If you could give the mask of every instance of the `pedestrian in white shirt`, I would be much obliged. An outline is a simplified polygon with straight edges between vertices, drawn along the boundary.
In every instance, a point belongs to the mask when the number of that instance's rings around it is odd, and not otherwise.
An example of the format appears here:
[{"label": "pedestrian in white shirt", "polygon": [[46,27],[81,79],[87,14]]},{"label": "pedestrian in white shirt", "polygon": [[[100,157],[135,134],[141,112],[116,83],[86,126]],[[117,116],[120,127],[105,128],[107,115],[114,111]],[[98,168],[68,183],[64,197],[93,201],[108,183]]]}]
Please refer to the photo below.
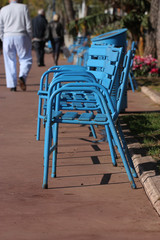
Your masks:
[{"label": "pedestrian in white shirt", "polygon": [[32,46],[31,40],[32,36],[32,32],[31,21],[27,5],[19,3],[15,0],[9,0],[9,4],[0,9],[0,37],[3,42],[3,53],[5,66],[6,80],[7,88],[11,88],[11,91],[16,91],[17,83],[17,62],[16,60],[18,55],[19,63],[19,80],[20,88],[24,91],[26,91],[26,81],[27,77],[32,65],[32,56],[31,52]]}]

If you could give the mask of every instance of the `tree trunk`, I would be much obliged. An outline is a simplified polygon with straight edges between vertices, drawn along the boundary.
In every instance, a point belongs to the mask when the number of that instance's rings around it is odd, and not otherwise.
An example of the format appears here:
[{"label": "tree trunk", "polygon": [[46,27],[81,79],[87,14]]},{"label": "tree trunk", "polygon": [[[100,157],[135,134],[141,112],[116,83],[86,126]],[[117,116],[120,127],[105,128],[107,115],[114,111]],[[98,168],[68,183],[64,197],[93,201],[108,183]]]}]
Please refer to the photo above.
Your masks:
[{"label": "tree trunk", "polygon": [[157,51],[158,65],[160,68],[160,0],[159,1],[159,5],[158,16],[157,27],[156,42]]},{"label": "tree trunk", "polygon": [[75,13],[73,8],[73,4],[72,0],[64,0],[64,5],[66,12],[67,18],[67,22],[69,22],[73,20],[74,20]]},{"label": "tree trunk", "polygon": [[151,0],[150,14],[149,21],[149,28],[146,37],[146,42],[145,46],[144,55],[146,56],[150,54],[154,57],[157,57],[156,39],[157,27],[158,18],[159,6],[159,2],[160,0]]},{"label": "tree trunk", "polygon": [[51,0],[47,0],[48,6],[46,12],[46,17],[49,22],[52,20],[53,16],[53,1]]}]

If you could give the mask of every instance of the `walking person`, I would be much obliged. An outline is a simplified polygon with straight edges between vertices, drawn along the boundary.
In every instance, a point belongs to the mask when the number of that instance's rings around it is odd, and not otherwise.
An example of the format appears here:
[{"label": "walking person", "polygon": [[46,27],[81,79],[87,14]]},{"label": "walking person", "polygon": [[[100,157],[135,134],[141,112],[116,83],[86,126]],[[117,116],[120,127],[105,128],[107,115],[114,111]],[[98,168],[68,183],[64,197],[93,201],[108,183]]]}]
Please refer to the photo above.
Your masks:
[{"label": "walking person", "polygon": [[31,21],[27,5],[19,3],[15,0],[9,0],[9,5],[2,7],[0,13],[0,37],[3,42],[3,52],[5,67],[6,78],[7,88],[11,88],[11,91],[16,91],[17,83],[17,63],[16,58],[18,55],[19,63],[19,80],[20,88],[24,91],[26,91],[26,81],[27,77],[32,65],[32,56],[31,52],[32,44],[31,40],[32,36],[32,30]]},{"label": "walking person", "polygon": [[39,67],[44,66],[45,66],[44,62],[44,58],[45,50],[44,52],[45,42],[45,34],[47,26],[48,23],[46,18],[45,17],[45,13],[44,9],[40,9],[38,10],[38,14],[34,19],[33,17],[32,24],[32,38],[33,46],[35,50],[37,59],[37,64]]},{"label": "walking person", "polygon": [[51,43],[53,51],[53,58],[55,65],[58,65],[58,61],[60,53],[60,48],[64,43],[64,30],[63,26],[60,22],[60,16],[58,14],[54,14],[53,19],[49,24],[48,26]]}]

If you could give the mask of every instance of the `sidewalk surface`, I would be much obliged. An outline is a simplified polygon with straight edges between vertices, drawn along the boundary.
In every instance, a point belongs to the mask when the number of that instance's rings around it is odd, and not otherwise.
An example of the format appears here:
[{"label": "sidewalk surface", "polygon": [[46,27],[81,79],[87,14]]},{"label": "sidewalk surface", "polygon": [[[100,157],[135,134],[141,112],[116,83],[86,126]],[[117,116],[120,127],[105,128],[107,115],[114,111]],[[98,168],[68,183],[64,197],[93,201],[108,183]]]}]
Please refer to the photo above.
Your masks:
[{"label": "sidewalk surface", "polygon": [[[141,183],[138,177],[136,180],[137,190],[131,189],[127,176],[125,172],[120,157],[118,160],[118,167],[113,167],[112,164],[108,146],[104,142],[94,143],[87,126],[78,126],[64,125],[60,127],[60,133],[58,149],[58,166],[57,179],[52,179],[49,175],[49,189],[42,190],[43,164],[44,129],[42,129],[41,141],[36,141],[36,127],[38,103],[37,91],[39,87],[40,77],[44,71],[53,65],[52,57],[50,54],[45,57],[46,67],[38,68],[36,64],[35,55],[33,51],[33,65],[28,79],[26,92],[22,92],[18,86],[17,92],[11,92],[6,88],[5,81],[5,77],[2,54],[0,57],[0,149],[0,240],[48,240],[52,239],[59,240],[127,240],[145,240],[160,240],[160,219],[147,196]],[[146,96],[140,92],[133,93],[129,90],[128,95],[128,108],[126,112],[160,111],[160,106],[155,104]],[[60,64],[67,64],[65,59],[61,58]],[[102,137],[100,129],[97,130],[100,140]]]}]

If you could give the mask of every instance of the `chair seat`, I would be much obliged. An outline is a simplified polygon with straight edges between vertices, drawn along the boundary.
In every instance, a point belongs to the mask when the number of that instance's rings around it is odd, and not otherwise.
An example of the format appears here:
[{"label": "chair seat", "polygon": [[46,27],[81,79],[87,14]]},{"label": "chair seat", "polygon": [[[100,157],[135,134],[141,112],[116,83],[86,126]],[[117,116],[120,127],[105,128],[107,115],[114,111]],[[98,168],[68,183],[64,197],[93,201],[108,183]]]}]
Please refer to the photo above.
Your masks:
[{"label": "chair seat", "polygon": [[[101,122],[103,123],[107,121],[107,117],[106,114],[104,114],[96,113],[95,116],[92,112],[90,113],[81,113],[81,114],[77,112],[68,112],[64,113],[61,111],[54,111],[53,109],[52,114],[52,120],[53,122],[57,120],[58,119],[60,120],[57,122],[62,121],[63,123],[63,120],[69,120],[67,121],[73,120],[71,121],[76,120],[75,122],[70,122],[73,123],[81,123],[81,121],[89,121],[93,120],[91,121],[96,122],[102,123]],[[70,123],[69,121],[68,123]]]}]

